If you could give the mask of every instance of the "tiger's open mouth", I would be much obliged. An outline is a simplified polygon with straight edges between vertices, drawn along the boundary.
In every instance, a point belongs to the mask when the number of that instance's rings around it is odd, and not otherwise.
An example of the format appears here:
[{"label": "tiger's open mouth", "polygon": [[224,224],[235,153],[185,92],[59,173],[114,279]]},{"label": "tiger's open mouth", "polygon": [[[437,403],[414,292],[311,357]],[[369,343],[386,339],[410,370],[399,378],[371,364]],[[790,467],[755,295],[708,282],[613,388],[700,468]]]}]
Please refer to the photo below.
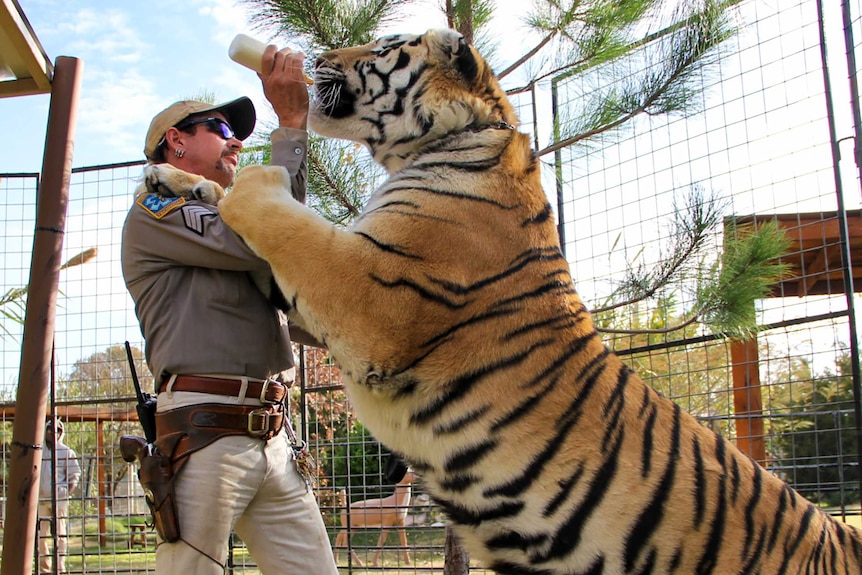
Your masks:
[{"label": "tiger's open mouth", "polygon": [[318,60],[315,68],[312,107],[320,114],[335,119],[350,117],[354,112],[356,98],[353,92],[348,87],[346,75],[324,60]]}]

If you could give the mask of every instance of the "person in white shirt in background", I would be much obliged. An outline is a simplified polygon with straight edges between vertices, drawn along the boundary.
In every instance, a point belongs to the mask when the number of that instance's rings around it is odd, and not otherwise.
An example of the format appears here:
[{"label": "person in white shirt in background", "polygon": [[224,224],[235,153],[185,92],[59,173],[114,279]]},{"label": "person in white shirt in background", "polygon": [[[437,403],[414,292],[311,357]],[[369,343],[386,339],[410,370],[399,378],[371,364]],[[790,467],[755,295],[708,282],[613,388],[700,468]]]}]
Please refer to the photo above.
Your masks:
[{"label": "person in white shirt in background", "polygon": [[[64,425],[60,419],[48,420],[46,427],[40,477],[39,530],[39,573],[51,573],[51,562],[52,556],[48,544],[53,540],[50,517],[56,517],[56,524],[58,573],[66,573],[66,558],[68,543],[69,496],[77,487],[81,474],[76,452],[63,443]],[[56,477],[56,515],[52,508],[52,500],[55,475]],[[56,453],[56,474],[52,471]]]}]

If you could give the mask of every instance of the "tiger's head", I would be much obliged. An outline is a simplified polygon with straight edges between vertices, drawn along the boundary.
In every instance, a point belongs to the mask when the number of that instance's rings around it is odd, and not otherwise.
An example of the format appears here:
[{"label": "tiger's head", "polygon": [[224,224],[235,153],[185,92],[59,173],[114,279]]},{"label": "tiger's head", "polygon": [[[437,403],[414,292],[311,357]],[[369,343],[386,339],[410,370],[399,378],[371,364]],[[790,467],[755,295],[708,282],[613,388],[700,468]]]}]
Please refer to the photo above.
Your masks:
[{"label": "tiger's head", "polygon": [[320,135],[351,140],[367,145],[376,161],[391,173],[403,167],[418,150],[448,134],[470,128],[502,123],[517,126],[517,116],[488,65],[473,47],[467,44],[460,34],[452,30],[431,30],[424,34],[387,36],[363,46],[327,51],[316,60],[314,91],[309,118],[309,126]]}]

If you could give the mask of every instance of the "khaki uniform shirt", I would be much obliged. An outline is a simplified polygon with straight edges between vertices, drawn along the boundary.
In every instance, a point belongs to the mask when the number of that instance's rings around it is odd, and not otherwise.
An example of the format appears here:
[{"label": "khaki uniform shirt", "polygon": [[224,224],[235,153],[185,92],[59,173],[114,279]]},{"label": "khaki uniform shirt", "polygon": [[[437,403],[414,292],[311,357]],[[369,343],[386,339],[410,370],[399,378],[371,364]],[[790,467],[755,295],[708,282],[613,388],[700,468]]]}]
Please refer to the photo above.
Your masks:
[{"label": "khaki uniform shirt", "polygon": [[[269,265],[257,256],[223,221],[216,206],[182,198],[168,198],[146,193],[137,197],[127,216],[122,233],[121,261],[125,283],[135,303],[135,309],[146,344],[145,356],[157,386],[171,374],[216,374],[245,376],[262,379],[276,375],[294,365],[287,322],[252,282],[249,272],[269,271]],[[272,164],[284,166],[289,171],[294,195],[301,202],[305,197],[307,168],[307,132],[281,127],[272,133]]]}]

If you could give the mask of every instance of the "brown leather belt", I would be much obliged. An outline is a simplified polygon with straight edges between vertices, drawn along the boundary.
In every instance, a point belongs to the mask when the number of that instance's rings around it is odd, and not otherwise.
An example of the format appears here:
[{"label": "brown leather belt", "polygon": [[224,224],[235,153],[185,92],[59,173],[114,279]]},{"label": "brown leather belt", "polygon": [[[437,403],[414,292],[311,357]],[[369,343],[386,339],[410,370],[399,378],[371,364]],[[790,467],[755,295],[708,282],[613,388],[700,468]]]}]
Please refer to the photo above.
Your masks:
[{"label": "brown leather belt", "polygon": [[[172,391],[198,392],[230,396],[238,396],[243,382],[233,379],[227,379],[189,375],[177,375],[171,388]],[[246,392],[246,397],[252,399],[258,399],[263,403],[273,404],[280,403],[284,400],[287,389],[284,385],[270,379],[263,381],[248,381],[248,386]],[[159,388],[159,392],[166,392],[170,379],[166,379]]]},{"label": "brown leather belt", "polygon": [[170,450],[175,461],[204,447],[219,438],[228,435],[246,435],[267,441],[280,432],[285,422],[284,406],[280,403],[262,407],[208,403],[193,405],[155,414],[158,440],[169,441],[169,436],[174,435],[178,437],[179,443],[175,449]]}]

